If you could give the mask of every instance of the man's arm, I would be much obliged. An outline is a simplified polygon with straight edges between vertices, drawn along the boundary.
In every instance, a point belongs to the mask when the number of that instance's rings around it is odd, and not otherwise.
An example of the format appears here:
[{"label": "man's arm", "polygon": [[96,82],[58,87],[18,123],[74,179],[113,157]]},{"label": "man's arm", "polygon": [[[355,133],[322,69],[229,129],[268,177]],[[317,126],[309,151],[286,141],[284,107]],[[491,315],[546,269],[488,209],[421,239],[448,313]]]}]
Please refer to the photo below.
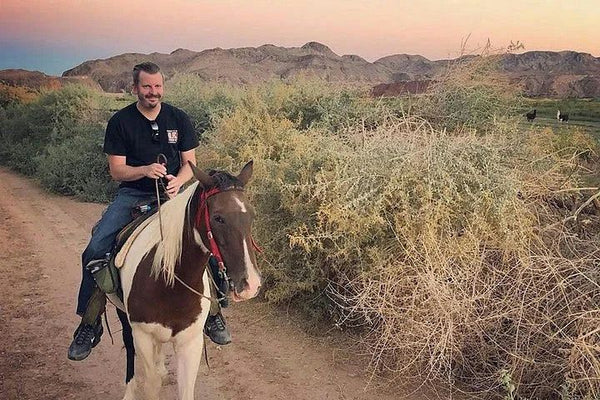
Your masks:
[{"label": "man's arm", "polygon": [[155,163],[145,166],[133,167],[126,164],[126,156],[112,155],[108,155],[108,161],[111,177],[117,181],[134,181],[146,177],[153,179],[157,179],[166,176],[166,167],[161,164]]},{"label": "man's arm", "polygon": [[195,149],[191,149],[191,150],[180,152],[182,164],[177,176],[167,175],[166,178],[169,182],[166,189],[167,194],[171,199],[178,193],[182,185],[184,184],[193,177],[193,173],[188,163],[189,160],[196,166],[196,162]]}]

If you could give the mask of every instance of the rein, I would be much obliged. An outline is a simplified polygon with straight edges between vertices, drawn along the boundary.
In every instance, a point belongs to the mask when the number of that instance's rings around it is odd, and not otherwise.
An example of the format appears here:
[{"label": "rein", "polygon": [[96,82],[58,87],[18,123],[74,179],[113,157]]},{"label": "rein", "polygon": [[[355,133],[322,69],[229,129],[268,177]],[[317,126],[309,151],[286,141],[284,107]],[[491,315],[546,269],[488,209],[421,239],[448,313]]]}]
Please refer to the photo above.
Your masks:
[{"label": "rein", "polygon": [[[161,179],[155,179],[155,185],[157,201],[158,205],[159,225],[161,237],[161,241],[164,240],[163,231],[162,217],[161,210],[161,199],[159,191],[159,180],[164,192],[166,189],[164,183]],[[159,164],[161,163],[161,159],[164,160],[165,167],[169,162],[164,154],[160,153],[157,157],[157,163]]]}]

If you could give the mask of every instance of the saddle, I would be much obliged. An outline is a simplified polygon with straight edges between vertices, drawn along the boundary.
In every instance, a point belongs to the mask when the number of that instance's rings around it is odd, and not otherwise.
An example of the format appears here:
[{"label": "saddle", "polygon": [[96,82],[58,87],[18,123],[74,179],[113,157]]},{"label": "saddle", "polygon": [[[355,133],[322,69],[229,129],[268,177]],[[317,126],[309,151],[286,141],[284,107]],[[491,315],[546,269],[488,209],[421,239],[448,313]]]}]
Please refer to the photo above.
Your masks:
[{"label": "saddle", "polygon": [[133,207],[132,212],[135,218],[119,232],[116,238],[115,244],[111,252],[106,254],[105,258],[91,261],[86,267],[92,274],[97,285],[103,293],[110,294],[116,293],[122,301],[123,294],[120,285],[120,280],[118,270],[123,264],[128,250],[137,235],[142,229],[137,229],[149,222],[149,217],[156,213],[158,209],[158,201],[154,200],[150,202],[145,202],[137,204]]},{"label": "saddle", "polygon": [[[131,210],[134,217],[133,221],[124,227],[118,234],[116,238],[115,244],[111,253],[111,259],[115,259],[122,249],[128,250],[128,248],[131,244],[132,240],[127,243],[137,228],[144,224],[150,216],[154,215],[158,210],[158,200],[153,200],[150,202],[145,202],[138,204]],[[115,264],[119,269],[122,265],[122,261],[124,261],[124,255],[120,261]]]}]

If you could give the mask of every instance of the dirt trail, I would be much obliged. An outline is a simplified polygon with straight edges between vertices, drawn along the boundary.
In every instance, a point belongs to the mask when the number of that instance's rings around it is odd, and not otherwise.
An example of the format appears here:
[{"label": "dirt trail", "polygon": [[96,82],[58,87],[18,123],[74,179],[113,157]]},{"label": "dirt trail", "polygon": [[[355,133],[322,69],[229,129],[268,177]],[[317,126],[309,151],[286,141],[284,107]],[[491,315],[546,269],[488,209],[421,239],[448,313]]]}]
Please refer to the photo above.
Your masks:
[{"label": "dirt trail", "polygon": [[[79,319],[74,315],[75,301],[80,278],[80,254],[87,242],[90,228],[99,217],[104,206],[77,202],[67,198],[47,194],[31,181],[0,168],[0,180],[3,184],[0,202],[0,399],[121,399],[124,392],[125,355],[114,308],[109,308],[109,318],[115,339],[114,345],[106,333],[89,358],[82,362],[70,362],[66,355],[72,332]],[[329,338],[313,338],[304,333],[284,315],[259,301],[254,300],[247,303],[231,306],[225,312],[234,340],[232,344],[222,347],[209,343],[208,351],[211,368],[201,365],[196,387],[196,398],[201,399],[298,399],[383,400],[404,398],[421,399],[436,397],[419,392],[410,394],[388,393],[367,386],[367,378],[360,360],[341,356],[341,352]],[[167,365],[170,372],[170,383],[162,390],[162,398],[175,399],[175,379],[173,365]]]}]

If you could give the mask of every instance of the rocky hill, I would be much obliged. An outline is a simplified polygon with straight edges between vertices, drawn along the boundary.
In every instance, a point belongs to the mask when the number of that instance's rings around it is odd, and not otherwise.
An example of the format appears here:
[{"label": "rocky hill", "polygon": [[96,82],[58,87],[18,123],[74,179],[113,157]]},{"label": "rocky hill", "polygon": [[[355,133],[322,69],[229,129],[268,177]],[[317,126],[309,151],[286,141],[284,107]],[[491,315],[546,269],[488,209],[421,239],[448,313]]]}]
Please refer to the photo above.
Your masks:
[{"label": "rocky hill", "polygon": [[[167,79],[180,72],[195,74],[208,81],[224,81],[236,84],[245,84],[262,82],[274,79],[290,79],[300,76],[316,77],[332,82],[379,86],[381,93],[388,94],[418,91],[428,86],[422,83],[430,81],[454,60],[433,61],[418,55],[399,54],[387,56],[373,62],[369,62],[357,55],[338,55],[322,43],[310,42],[303,46],[287,48],[267,44],[262,46],[228,49],[215,48],[199,52],[183,49],[176,50],[169,54],[155,53],[148,54],[128,53],[106,59],[87,61],[78,66],[63,73],[64,78],[76,77],[96,82],[107,92],[129,91],[131,78],[130,71],[132,66],[143,61],[152,61],[160,65]],[[528,96],[563,97],[600,97],[600,59],[589,54],[570,51],[555,52],[543,51],[532,51],[521,54],[508,54],[501,57],[500,70],[509,76],[512,82],[522,86]]]},{"label": "rocky hill", "polygon": [[513,81],[521,84],[528,95],[537,96],[560,97],[600,97],[600,59],[589,54],[570,51],[553,52],[543,51],[532,51],[517,55],[511,54],[503,56],[501,63],[501,70],[507,74]]},{"label": "rocky hill", "polygon": [[211,81],[225,81],[238,84],[256,83],[274,79],[287,79],[302,75],[321,78],[333,82],[353,82],[374,84],[388,81],[392,78],[389,69],[383,65],[369,62],[356,55],[338,56],[326,46],[315,42],[310,42],[299,48],[285,48],[267,44],[256,48],[250,47],[224,50],[220,48],[205,50],[201,52],[179,49],[169,54],[153,53],[149,54],[129,53],[102,60],[88,61],[63,73],[63,76],[88,76],[99,83],[105,91],[116,92],[129,89],[131,79],[130,70],[134,64],[148,60],[160,65],[167,78],[178,72],[192,73]]},{"label": "rocky hill", "polygon": [[101,89],[101,87],[97,82],[86,76],[80,76],[62,77],[50,76],[38,71],[31,71],[20,69],[8,69],[4,70],[0,70],[0,85],[12,87],[21,87],[33,89],[57,89],[65,85],[65,84],[74,83],[84,84],[97,89]]}]

